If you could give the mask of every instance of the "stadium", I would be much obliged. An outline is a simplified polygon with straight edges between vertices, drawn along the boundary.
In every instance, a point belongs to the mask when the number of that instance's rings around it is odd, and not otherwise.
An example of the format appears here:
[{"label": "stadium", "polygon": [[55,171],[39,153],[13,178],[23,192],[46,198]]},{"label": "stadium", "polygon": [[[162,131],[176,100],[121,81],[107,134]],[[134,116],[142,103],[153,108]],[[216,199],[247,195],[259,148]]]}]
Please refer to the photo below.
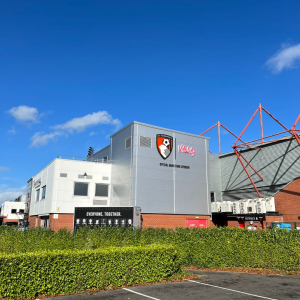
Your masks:
[{"label": "stadium", "polygon": [[[132,122],[111,136],[109,145],[97,152],[89,151],[87,158],[80,158],[59,156],[42,170],[28,180],[27,185],[26,215],[31,227],[42,226],[56,230],[65,226],[72,231],[74,225],[74,209],[80,207],[88,207],[94,210],[125,207],[139,207],[141,211],[141,226],[173,228],[180,227],[240,226],[254,229],[265,228],[275,222],[292,222],[296,228],[300,218],[300,160],[300,143],[297,126],[300,115],[289,130],[263,107],[260,105],[238,137],[219,122],[199,135],[181,132],[138,122]],[[246,142],[242,138],[249,125],[259,113],[261,130],[259,139]],[[263,111],[284,129],[280,132],[264,137],[262,117]],[[221,128],[227,131],[237,139],[232,146],[233,152],[221,153]],[[210,138],[206,135],[214,127],[218,127],[219,155],[209,152]],[[97,220],[97,224],[101,224],[101,220]]]}]

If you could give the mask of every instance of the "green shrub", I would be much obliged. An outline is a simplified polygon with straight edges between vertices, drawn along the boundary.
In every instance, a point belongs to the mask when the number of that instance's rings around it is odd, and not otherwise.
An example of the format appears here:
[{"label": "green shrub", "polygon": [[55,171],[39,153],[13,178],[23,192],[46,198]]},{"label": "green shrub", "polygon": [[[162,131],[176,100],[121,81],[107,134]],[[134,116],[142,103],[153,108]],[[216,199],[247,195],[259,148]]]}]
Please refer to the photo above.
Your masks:
[{"label": "green shrub", "polygon": [[58,250],[73,249],[74,245],[74,240],[73,236],[70,232],[65,229],[62,229],[57,232],[53,232],[50,230],[44,230],[40,227],[36,228],[29,228],[24,231],[19,231],[12,227],[8,226],[0,226],[0,253],[22,253],[38,251],[45,250]]},{"label": "green shrub", "polygon": [[134,283],[149,282],[153,282],[168,278],[180,272],[182,262],[175,248],[171,246],[162,245],[150,246],[144,247],[126,247],[120,248],[112,247],[104,249],[90,250],[62,250],[40,252],[23,254],[0,254],[0,298],[32,298],[38,295],[55,295],[61,293],[68,293],[81,291],[86,289],[99,288],[103,288],[107,286],[115,286],[130,285]]},{"label": "green shrub", "polygon": [[82,228],[77,231],[75,241],[73,234],[63,229],[57,233],[37,228],[19,232],[0,226],[0,253],[27,253],[35,251],[74,249],[83,250],[92,250],[110,247],[139,246],[154,244],[174,245],[183,256],[183,264],[187,266],[192,265],[208,268],[239,267],[260,268],[290,270],[300,270],[300,231],[296,230],[277,230],[279,229],[251,231],[241,228],[177,228],[176,230],[160,228],[148,228],[131,230],[133,228],[111,228],[101,227],[97,229]]}]

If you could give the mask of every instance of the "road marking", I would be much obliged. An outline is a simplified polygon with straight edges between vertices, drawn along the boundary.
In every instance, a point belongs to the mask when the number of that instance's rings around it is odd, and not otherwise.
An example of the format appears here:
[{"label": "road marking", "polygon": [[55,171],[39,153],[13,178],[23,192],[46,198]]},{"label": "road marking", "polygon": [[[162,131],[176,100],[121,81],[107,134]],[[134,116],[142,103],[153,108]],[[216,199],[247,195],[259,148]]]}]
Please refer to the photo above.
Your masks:
[{"label": "road marking", "polygon": [[270,298],[256,295],[248,293],[235,290],[221,287],[217,286],[204,283],[196,281],[190,280],[187,281],[192,282],[199,284],[213,287],[217,288],[231,291],[239,293],[248,295],[260,298],[272,300],[278,300],[276,299]]},{"label": "road marking", "polygon": [[156,300],[160,300],[160,299],[149,296],[141,293],[136,292],[132,290],[125,288],[123,288],[123,289],[136,294],[146,297],[152,299]]}]

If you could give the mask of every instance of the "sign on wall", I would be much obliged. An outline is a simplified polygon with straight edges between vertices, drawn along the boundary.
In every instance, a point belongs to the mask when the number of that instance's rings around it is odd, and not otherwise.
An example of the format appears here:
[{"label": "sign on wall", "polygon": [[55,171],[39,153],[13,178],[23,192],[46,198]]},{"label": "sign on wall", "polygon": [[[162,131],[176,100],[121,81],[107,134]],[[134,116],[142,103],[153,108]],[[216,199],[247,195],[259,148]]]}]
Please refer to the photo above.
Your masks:
[{"label": "sign on wall", "polygon": [[182,145],[178,145],[178,151],[184,153],[188,153],[192,155],[193,156],[194,156],[196,152],[193,148],[193,147],[186,146],[188,147],[186,147],[183,143]]},{"label": "sign on wall", "polygon": [[157,149],[159,153],[163,159],[167,159],[170,155],[172,151],[173,147],[173,138],[170,136],[163,134],[157,134],[156,137],[156,141]]},{"label": "sign on wall", "polygon": [[34,180],[33,184],[35,188],[38,188],[41,184],[41,179],[39,179],[35,181]]},{"label": "sign on wall", "polygon": [[129,227],[136,226],[140,225],[140,220],[141,216],[140,212],[140,208],[134,207],[75,207],[74,220],[74,226],[77,229],[81,227],[88,226],[92,228],[97,227]]}]

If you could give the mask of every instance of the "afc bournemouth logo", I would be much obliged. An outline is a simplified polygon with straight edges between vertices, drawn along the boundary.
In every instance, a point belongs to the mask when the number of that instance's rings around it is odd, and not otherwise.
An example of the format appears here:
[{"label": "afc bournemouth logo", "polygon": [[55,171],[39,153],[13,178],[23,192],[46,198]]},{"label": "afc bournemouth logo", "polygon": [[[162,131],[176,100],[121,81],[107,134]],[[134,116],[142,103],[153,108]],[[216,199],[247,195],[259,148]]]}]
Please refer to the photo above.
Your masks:
[{"label": "afc bournemouth logo", "polygon": [[157,149],[162,158],[165,159],[169,157],[172,151],[173,147],[173,138],[170,136],[162,134],[157,134],[156,137],[156,141]]}]

